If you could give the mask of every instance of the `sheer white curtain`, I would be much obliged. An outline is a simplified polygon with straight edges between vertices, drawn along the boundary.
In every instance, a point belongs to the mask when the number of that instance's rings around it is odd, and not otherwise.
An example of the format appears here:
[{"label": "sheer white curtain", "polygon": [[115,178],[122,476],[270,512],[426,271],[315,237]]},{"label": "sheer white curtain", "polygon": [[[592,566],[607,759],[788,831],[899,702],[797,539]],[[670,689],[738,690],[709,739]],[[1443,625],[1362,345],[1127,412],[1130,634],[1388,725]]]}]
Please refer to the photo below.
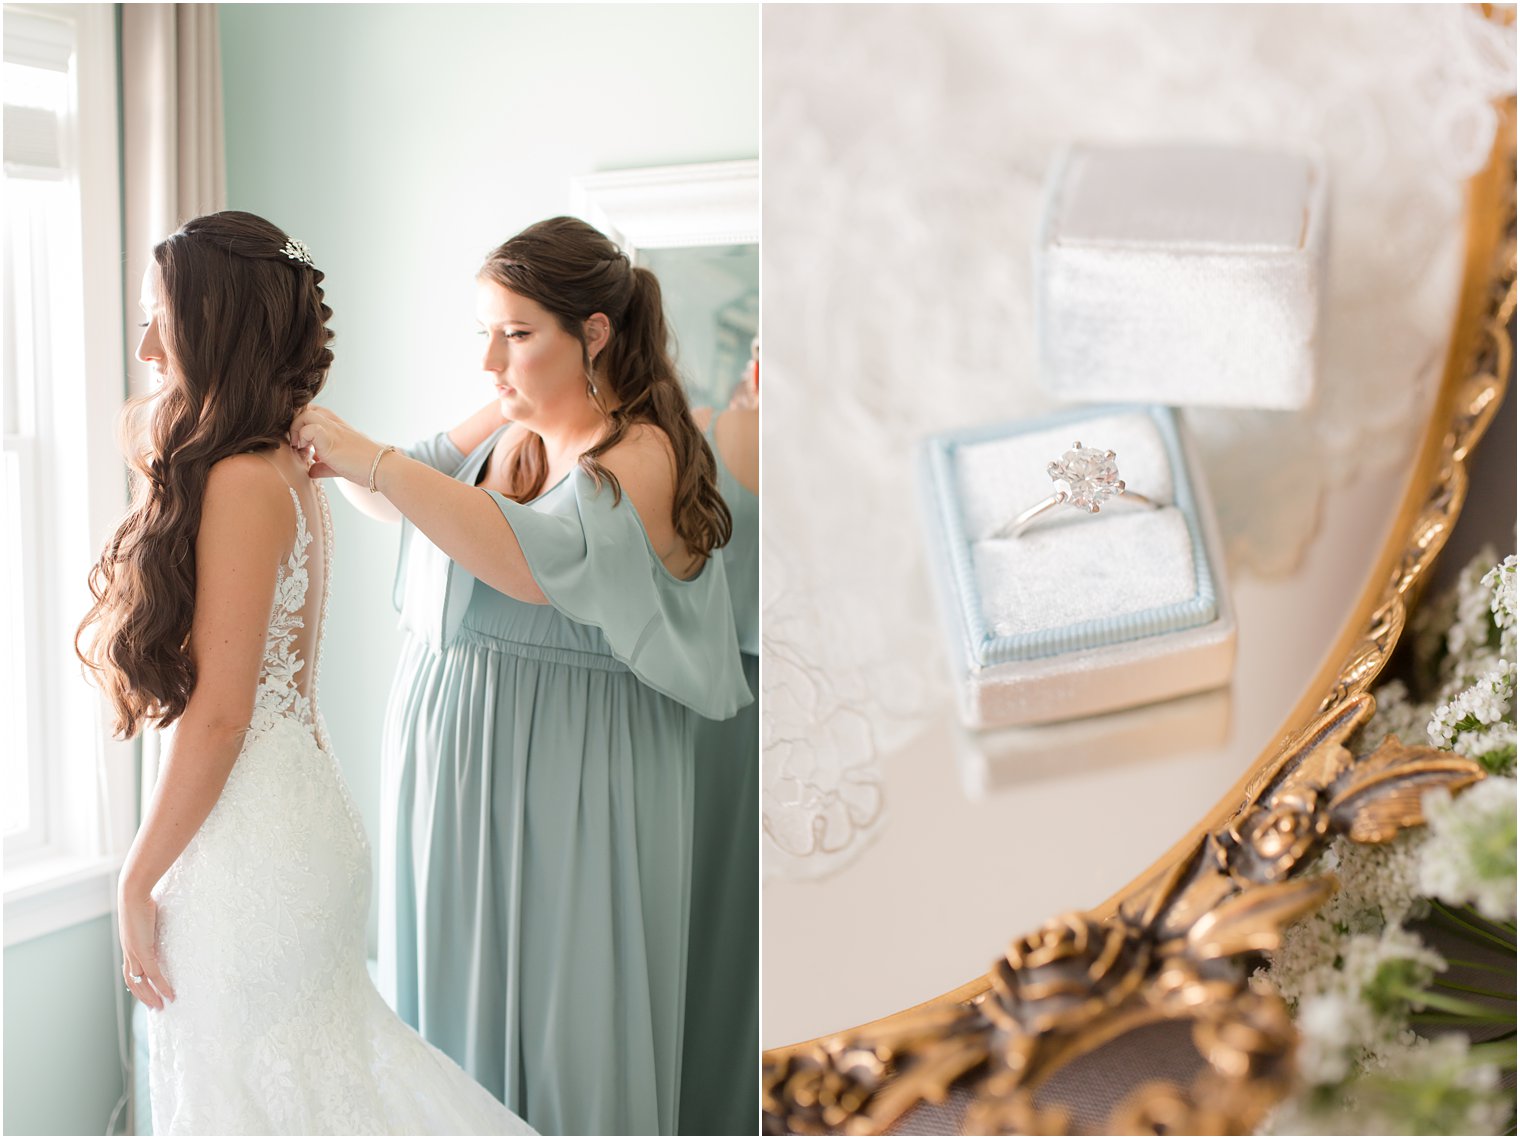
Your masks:
[{"label": "sheer white curtain", "polygon": [[[188,218],[226,208],[226,191],[221,74],[217,10],[214,4],[121,4],[120,31],[124,261],[124,317],[129,334],[128,393],[135,396],[151,390],[152,371],[135,359],[141,279],[154,245]],[[138,1039],[129,1069],[128,1095],[133,1099],[130,1131],[146,1134],[151,1127],[148,1106],[145,1040]],[[159,733],[149,729],[141,737],[140,803],[146,805],[157,777],[162,744]]]},{"label": "sheer white curtain", "polygon": [[[121,53],[125,280],[124,303],[130,346],[135,351],[140,283],[154,244],[191,217],[226,208],[226,190],[221,73],[217,15],[215,4],[121,4]],[[160,741],[154,731],[144,733],[141,787],[145,804],[156,779]],[[129,393],[135,396],[151,390],[151,371],[133,356],[128,361]]]}]

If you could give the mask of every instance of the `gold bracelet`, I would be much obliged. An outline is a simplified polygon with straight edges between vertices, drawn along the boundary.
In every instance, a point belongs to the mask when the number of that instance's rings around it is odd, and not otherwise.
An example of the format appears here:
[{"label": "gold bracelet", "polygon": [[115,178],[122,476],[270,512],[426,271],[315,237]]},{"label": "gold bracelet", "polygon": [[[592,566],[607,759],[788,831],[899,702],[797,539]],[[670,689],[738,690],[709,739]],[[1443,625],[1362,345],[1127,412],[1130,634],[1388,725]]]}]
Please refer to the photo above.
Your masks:
[{"label": "gold bracelet", "polygon": [[381,459],[388,453],[395,451],[396,447],[389,445],[385,445],[377,452],[370,469],[368,480],[368,489],[371,494],[377,493],[376,476]]}]

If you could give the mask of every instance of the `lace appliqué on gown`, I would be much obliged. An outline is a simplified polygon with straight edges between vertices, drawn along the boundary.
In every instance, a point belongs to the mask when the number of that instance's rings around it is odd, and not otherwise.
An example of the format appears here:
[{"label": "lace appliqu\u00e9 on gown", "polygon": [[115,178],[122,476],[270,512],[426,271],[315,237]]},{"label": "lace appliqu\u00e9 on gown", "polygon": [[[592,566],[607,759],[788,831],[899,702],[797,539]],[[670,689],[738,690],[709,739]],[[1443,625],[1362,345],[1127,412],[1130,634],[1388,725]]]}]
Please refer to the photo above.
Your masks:
[{"label": "lace appliqu\u00e9 on gown", "polygon": [[[312,537],[294,490],[290,492],[297,511],[297,532],[294,546],[285,564],[278,569],[275,594],[253,715],[249,730],[250,736],[264,735],[283,717],[290,716],[316,730],[311,699],[299,691],[298,674],[305,665],[294,650],[295,637],[305,624],[301,614],[309,587],[308,550]],[[320,620],[325,622],[326,596],[325,590]],[[324,525],[328,524],[323,499]]]},{"label": "lace appliqu\u00e9 on gown", "polygon": [[[153,1129],[161,1134],[531,1133],[527,1126],[393,1015],[371,983],[365,965],[365,928],[371,892],[370,847],[315,708],[317,669],[307,697],[297,683],[304,664],[295,647],[310,584],[306,560],[312,534],[294,489],[297,527],[294,549],[279,570],[253,715],[236,763],[212,812],[157,887],[161,963],[178,996],[162,1012],[148,1012]],[[332,524],[325,496],[316,487],[329,568]],[[319,666],[328,590],[324,581],[314,659]]]}]

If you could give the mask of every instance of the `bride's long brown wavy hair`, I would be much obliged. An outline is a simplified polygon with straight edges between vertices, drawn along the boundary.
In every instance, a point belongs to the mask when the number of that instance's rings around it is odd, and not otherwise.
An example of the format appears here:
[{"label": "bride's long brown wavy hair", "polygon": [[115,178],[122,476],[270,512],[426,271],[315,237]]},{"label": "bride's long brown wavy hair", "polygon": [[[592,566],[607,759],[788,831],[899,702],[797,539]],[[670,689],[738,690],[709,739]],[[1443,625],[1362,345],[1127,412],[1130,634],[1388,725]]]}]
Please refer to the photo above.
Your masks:
[{"label": "bride's long brown wavy hair", "polygon": [[282,230],[254,214],[228,211],[194,218],[154,248],[159,327],[165,353],[165,378],[159,392],[130,401],[122,414],[126,456],[133,475],[132,504],[88,578],[94,603],[76,633],[76,652],[99,681],[116,710],[115,734],[131,738],[146,724],[169,725],[183,713],[196,681],[196,664],[188,648],[196,591],[196,544],[209,468],[224,457],[284,443],[292,420],[321,390],[333,357],[321,272],[285,251],[299,251]]},{"label": "bride's long brown wavy hair", "polygon": [[[561,328],[580,342],[588,381],[610,427],[600,442],[580,457],[579,465],[599,483],[611,483],[615,497],[622,494],[617,478],[598,459],[622,440],[633,424],[650,423],[666,433],[674,454],[676,479],[672,513],[673,527],[691,552],[703,558],[729,541],[732,527],[731,515],[717,488],[716,460],[694,420],[671,355],[659,281],[648,269],[633,265],[611,240],[582,220],[558,216],[532,225],[491,252],[478,275],[542,306],[554,315]],[[511,497],[526,502],[543,492],[548,466],[543,439],[529,432],[507,464]],[[584,321],[594,313],[603,313],[611,323],[611,340],[593,363],[585,340]]]}]

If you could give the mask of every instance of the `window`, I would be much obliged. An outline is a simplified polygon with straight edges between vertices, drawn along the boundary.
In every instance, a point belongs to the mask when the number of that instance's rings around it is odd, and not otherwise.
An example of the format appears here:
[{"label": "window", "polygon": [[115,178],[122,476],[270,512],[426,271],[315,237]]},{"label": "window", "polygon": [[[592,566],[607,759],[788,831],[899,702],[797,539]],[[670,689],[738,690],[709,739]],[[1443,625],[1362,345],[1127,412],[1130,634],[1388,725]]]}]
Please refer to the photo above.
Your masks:
[{"label": "window", "polygon": [[102,699],[83,679],[73,648],[73,632],[89,603],[85,576],[126,499],[113,430],[125,389],[115,65],[115,21],[111,5],[4,6],[4,255],[3,466],[0,470],[0,582],[5,640],[0,669],[3,717],[5,943],[9,944],[109,910],[114,873],[135,819],[134,749],[109,739]]},{"label": "window", "polygon": [[40,668],[44,639],[38,618],[45,571],[40,555],[48,545],[38,510],[39,468],[48,416],[38,405],[38,394],[45,395],[52,364],[66,369],[67,360],[53,358],[58,335],[51,318],[66,316],[68,298],[54,298],[53,283],[63,284],[67,274],[50,272],[50,249],[56,249],[61,262],[70,260],[66,247],[79,232],[76,186],[64,166],[60,140],[72,100],[68,69],[73,56],[71,28],[61,23],[34,21],[29,36],[24,28],[8,30],[4,68],[5,232],[4,251],[5,336],[4,385],[4,532],[10,536],[4,566],[6,656],[0,687],[14,703],[6,719],[11,728],[7,747],[4,831],[7,856],[44,844],[47,837],[46,799],[45,670]]}]

